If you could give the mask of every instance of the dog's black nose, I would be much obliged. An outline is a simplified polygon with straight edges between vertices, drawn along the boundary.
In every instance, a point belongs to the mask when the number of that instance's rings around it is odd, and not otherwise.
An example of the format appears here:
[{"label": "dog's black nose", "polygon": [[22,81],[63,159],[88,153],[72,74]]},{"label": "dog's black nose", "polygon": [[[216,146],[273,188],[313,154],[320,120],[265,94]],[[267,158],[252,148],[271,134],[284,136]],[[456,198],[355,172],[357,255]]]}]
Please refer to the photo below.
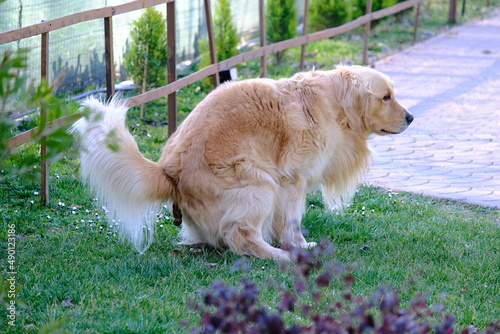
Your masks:
[{"label": "dog's black nose", "polygon": [[412,114],[408,113],[406,116],[406,120],[408,125],[411,124],[414,119],[414,116]]}]

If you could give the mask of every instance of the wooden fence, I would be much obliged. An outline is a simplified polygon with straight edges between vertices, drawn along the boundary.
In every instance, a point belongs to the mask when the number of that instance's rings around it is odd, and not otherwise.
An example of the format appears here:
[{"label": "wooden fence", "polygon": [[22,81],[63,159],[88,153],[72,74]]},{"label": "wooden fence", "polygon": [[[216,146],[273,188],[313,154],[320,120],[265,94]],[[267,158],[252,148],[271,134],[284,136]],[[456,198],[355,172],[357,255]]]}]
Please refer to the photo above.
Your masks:
[{"label": "wooden fence", "polygon": [[[261,57],[261,75],[266,77],[266,56],[281,51],[301,45],[301,70],[304,65],[304,51],[307,43],[336,36],[365,25],[363,61],[367,62],[367,48],[371,21],[386,17],[413,7],[417,7],[414,30],[414,40],[417,32],[419,9],[420,5],[427,0],[407,0],[390,7],[372,13],[372,0],[367,0],[367,6],[366,14],[350,22],[340,26],[309,34],[306,27],[308,16],[309,0],[304,0],[304,30],[302,36],[272,44],[266,46],[264,16],[264,0],[259,0],[260,35],[261,47],[255,50],[246,52],[217,63],[210,0],[204,0],[209,42],[210,55],[212,64],[183,78],[177,80],[176,70],[175,9],[175,0],[140,0],[116,6],[112,6],[81,12],[6,32],[0,33],[0,45],[34,36],[41,36],[41,57],[40,62],[42,78],[48,78],[50,45],[49,38],[50,32],[82,22],[99,19],[103,19],[104,29],[106,76],[106,90],[108,99],[114,95],[115,78],[113,48],[113,17],[125,13],[159,5],[166,5],[167,34],[168,84],[136,96],[125,99],[129,107],[135,107],[168,95],[168,129],[169,135],[175,131],[176,127],[177,102],[176,91],[206,77],[212,76],[216,87],[219,83],[218,73],[252,59]],[[49,203],[49,169],[48,162],[42,158],[41,169],[41,200],[44,205]],[[53,120],[45,126],[44,135],[48,135],[60,127],[70,125],[75,118],[74,114]],[[31,141],[38,128],[34,128],[11,138],[8,143],[10,149]],[[41,157],[46,155],[46,147],[41,144]],[[456,0],[450,0],[450,4],[456,4]],[[46,109],[40,113],[47,113]]]}]

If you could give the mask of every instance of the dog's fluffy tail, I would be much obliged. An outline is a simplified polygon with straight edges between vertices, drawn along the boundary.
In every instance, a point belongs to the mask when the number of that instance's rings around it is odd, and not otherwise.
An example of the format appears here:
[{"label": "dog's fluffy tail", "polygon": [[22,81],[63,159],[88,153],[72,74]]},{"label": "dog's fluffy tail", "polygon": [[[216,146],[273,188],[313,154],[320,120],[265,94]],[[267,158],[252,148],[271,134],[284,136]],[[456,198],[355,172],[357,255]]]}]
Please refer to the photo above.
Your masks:
[{"label": "dog's fluffy tail", "polygon": [[160,165],[145,158],[141,154],[133,137],[127,129],[125,123],[127,108],[123,103],[113,100],[107,105],[93,98],[89,98],[81,106],[86,116],[75,123],[69,131],[79,134],[81,141],[81,174],[84,180],[106,207],[109,212],[109,218],[116,218],[122,236],[128,237],[141,254],[150,246],[153,238],[156,216],[163,202],[168,200],[173,188],[170,180],[166,175]]}]

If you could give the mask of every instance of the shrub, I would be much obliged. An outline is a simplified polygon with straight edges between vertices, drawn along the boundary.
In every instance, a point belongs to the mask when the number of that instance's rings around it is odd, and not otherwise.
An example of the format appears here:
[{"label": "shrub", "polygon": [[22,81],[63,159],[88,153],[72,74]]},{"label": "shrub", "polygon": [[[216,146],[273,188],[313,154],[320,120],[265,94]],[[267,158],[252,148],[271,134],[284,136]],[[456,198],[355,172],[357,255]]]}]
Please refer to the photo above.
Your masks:
[{"label": "shrub", "polygon": [[230,0],[219,0],[215,12],[214,20],[215,40],[215,44],[217,52],[217,60],[220,61],[230,58],[237,55],[238,36],[236,28],[233,22],[230,4]]},{"label": "shrub", "polygon": [[[266,21],[266,34],[267,42],[270,44],[296,37],[297,17],[297,13],[294,0],[267,0]],[[277,64],[279,65],[284,58],[285,51],[280,51],[275,54]]]},{"label": "shrub", "polygon": [[[424,294],[417,295],[405,309],[401,307],[398,294],[389,287],[381,287],[368,298],[353,295],[351,289],[355,279],[352,274],[353,268],[339,263],[323,263],[321,259],[325,255],[331,254],[332,248],[330,241],[324,240],[314,250],[291,250],[295,268],[295,286],[291,289],[277,289],[280,296],[279,305],[273,306],[259,304],[260,288],[244,277],[238,288],[228,286],[223,282],[219,281],[212,284],[209,289],[201,293],[203,304],[193,306],[202,314],[199,328],[193,333],[274,333],[291,334],[324,333],[340,334],[349,333],[413,333],[417,334],[432,333],[453,333],[455,318],[445,313],[445,309],[440,305],[428,306]],[[332,292],[332,281],[342,279],[345,288],[340,299],[329,303],[325,297]],[[500,323],[493,321],[483,333],[495,333],[500,331]],[[469,328],[460,332],[469,334]],[[244,267],[244,263],[238,263],[237,267]]]},{"label": "shrub", "polygon": [[[133,22],[133,26],[131,32],[131,44],[130,51],[125,58],[125,65],[135,83],[141,86],[141,92],[144,93],[151,85],[161,86],[166,84],[167,55],[166,32],[166,21],[163,17],[162,13],[151,7],[146,9],[143,15],[137,20]],[[143,110],[141,110],[141,119],[143,116]]]},{"label": "shrub", "polygon": [[[392,6],[400,2],[405,1],[403,0],[373,0],[372,3],[372,12],[383,9],[384,8]],[[366,14],[366,0],[355,0],[356,7],[355,8],[353,12],[353,18],[357,18],[358,17]]]},{"label": "shrub", "polygon": [[314,32],[341,25],[347,22],[349,18],[348,2],[341,0],[312,0],[309,12],[309,29]]}]

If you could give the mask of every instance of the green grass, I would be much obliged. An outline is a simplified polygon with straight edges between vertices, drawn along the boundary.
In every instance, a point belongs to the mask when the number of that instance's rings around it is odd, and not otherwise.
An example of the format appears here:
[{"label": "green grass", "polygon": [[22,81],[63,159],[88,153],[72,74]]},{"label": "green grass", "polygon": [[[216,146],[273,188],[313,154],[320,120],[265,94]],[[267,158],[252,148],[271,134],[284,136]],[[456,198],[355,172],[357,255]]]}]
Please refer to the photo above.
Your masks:
[{"label": "green grass", "polygon": [[[244,273],[231,270],[239,256],[222,250],[203,248],[203,254],[192,254],[187,247],[176,245],[178,229],[165,216],[158,220],[156,241],[145,255],[138,255],[131,245],[121,241],[105,216],[79,181],[75,171],[78,161],[68,158],[53,165],[51,175],[52,205],[42,208],[38,203],[39,185],[28,180],[18,179],[0,185],[1,241],[6,240],[7,224],[14,224],[16,231],[16,279],[20,289],[17,297],[25,306],[19,308],[15,333],[33,333],[39,326],[64,318],[63,328],[72,333],[186,333],[199,322],[200,315],[188,307],[190,301],[201,301],[196,293],[216,280],[224,280],[230,285],[236,285]],[[343,214],[324,210],[318,191],[308,196],[308,208],[303,225],[309,232],[308,240],[319,241],[326,237],[334,243],[334,254],[324,259],[357,264],[353,293],[369,297],[380,285],[390,284],[399,293],[404,305],[419,292],[428,292],[430,304],[442,304],[457,317],[459,329],[472,322],[481,329],[500,315],[500,215],[498,210],[402,193],[397,194],[383,189],[362,186],[353,203]],[[277,286],[293,284],[293,265],[281,272],[277,262],[249,258],[250,272],[244,274],[262,289],[261,302],[274,310],[278,304]],[[138,136],[139,145],[153,146],[147,136]],[[339,293],[327,293],[326,304],[339,297]],[[336,281],[331,292],[341,291],[342,285]],[[1,270],[5,275],[7,264],[2,260]],[[0,331],[8,329],[3,318]]]}]

